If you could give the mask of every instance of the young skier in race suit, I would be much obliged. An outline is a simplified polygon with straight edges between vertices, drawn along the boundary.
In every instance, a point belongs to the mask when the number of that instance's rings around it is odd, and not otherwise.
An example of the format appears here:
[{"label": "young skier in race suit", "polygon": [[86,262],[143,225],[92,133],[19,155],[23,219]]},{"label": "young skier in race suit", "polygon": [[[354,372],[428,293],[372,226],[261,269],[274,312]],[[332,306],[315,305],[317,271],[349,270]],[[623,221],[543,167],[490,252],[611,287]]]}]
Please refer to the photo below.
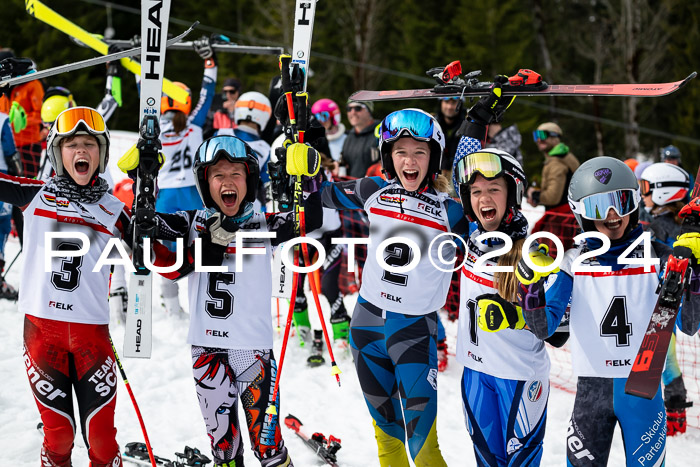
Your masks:
[{"label": "young skier in race suit", "polygon": [[[158,192],[155,210],[162,213],[173,213],[180,210],[200,209],[202,204],[196,188],[192,169],[194,153],[203,141],[202,129],[214,96],[217,76],[216,58],[206,37],[195,42],[195,50],[204,60],[204,75],[197,105],[192,109],[191,91],[184,83],[173,83],[186,90],[188,94],[187,100],[184,104],[164,95],[161,102],[160,138],[165,161],[158,175]],[[163,278],[161,286],[162,297],[167,313],[176,316],[184,314],[180,305],[178,284]]]},{"label": "young skier in race suit", "polygon": [[[493,313],[504,310],[516,316],[521,312],[516,305],[517,280],[512,272],[492,272],[481,268],[499,266],[515,266],[519,260],[528,226],[527,221],[519,209],[527,182],[520,164],[508,153],[493,148],[472,150],[481,147],[476,139],[462,136],[454,163],[455,189],[460,195],[466,216],[479,226],[469,236],[460,285],[460,308],[457,344],[457,359],[464,367],[461,386],[465,417],[476,455],[477,465],[498,466],[538,466],[542,455],[549,385],[550,362],[543,341],[524,328],[524,321],[520,318],[512,327],[498,319],[492,320]],[[476,264],[484,255],[504,248],[504,241],[496,237],[477,240],[478,236],[493,231],[505,233],[512,241],[512,248],[502,256],[487,260],[478,269]]]},{"label": "young skier in race suit", "polygon": [[[660,258],[660,264],[650,267],[647,273],[640,264],[620,264],[618,257],[642,235],[642,228],[638,224],[640,195],[636,178],[630,168],[621,161],[610,157],[597,157],[582,164],[573,175],[568,190],[569,203],[579,224],[585,232],[597,232],[609,238],[612,246],[606,251],[601,247],[602,240],[590,236],[580,245],[567,252],[561,265],[550,273],[535,272],[521,260],[515,272],[520,282],[519,297],[525,321],[532,332],[541,339],[549,336],[556,328],[570,301],[571,350],[574,373],[578,378],[575,403],[567,434],[567,466],[606,465],[616,424],[620,425],[628,466],[641,465],[659,466],[664,464],[666,436],[665,410],[660,390],[652,400],[625,394],[625,385],[658,297],[655,292],[659,283],[659,271],[665,264],[671,249],[654,241],[650,247],[652,258]],[[697,266],[692,266],[689,299],[684,301],[678,322],[681,331],[691,334],[697,332],[700,315],[700,283]],[[540,267],[552,264],[551,258],[539,250],[530,253],[531,261]],[[628,258],[645,259],[643,240],[634,247]],[[675,243],[690,247],[695,255],[700,256],[700,247],[690,237]],[[607,272],[586,270],[591,266],[610,267]]]},{"label": "young skier in race suit", "polygon": [[[450,231],[463,236],[468,228],[461,206],[436,188],[436,178],[440,171],[440,161],[444,147],[444,136],[436,120],[422,110],[406,109],[389,114],[381,124],[380,148],[383,166],[389,182],[374,176],[346,182],[324,183],[322,189],[323,206],[339,209],[364,209],[371,224],[369,252],[363,273],[362,285],[350,326],[350,343],[358,376],[369,411],[373,418],[381,466],[408,466],[405,441],[416,466],[446,466],[439,448],[436,429],[437,401],[437,310],[444,305],[452,273],[435,269],[428,256],[436,259],[439,242],[429,243],[440,234]],[[287,150],[287,169],[291,175],[309,175],[304,168],[306,156],[303,145],[292,145],[301,147],[299,151]],[[422,253],[415,269],[405,273],[389,272],[375,259],[378,252],[391,267],[405,266]],[[414,242],[421,248],[419,252],[401,240]],[[396,242],[380,245],[385,239],[399,236]],[[454,259],[454,248],[443,257]]]},{"label": "young skier in race suit", "polygon": [[[640,182],[641,195],[645,205],[644,210],[640,211],[640,220],[648,222],[647,230],[651,231],[655,239],[672,247],[681,230],[681,219],[678,214],[685,204],[685,200],[689,193],[689,174],[682,168],[673,164],[661,162],[650,165],[641,174]],[[687,431],[686,409],[692,406],[692,402],[688,401],[686,389],[676,353],[676,334],[674,329],[667,355],[665,367],[662,376],[662,382],[664,389],[664,400],[667,416],[667,435],[672,436]]]},{"label": "young skier in race suit", "polygon": [[[287,466],[292,464],[283,441],[277,415],[270,418],[265,414],[275,384],[277,367],[273,352],[273,334],[270,310],[272,247],[295,237],[293,213],[265,214],[252,208],[259,181],[259,167],[256,153],[243,141],[233,136],[215,136],[203,142],[194,155],[193,166],[197,188],[206,210],[183,211],[170,215],[160,214],[168,228],[185,238],[186,260],[179,270],[164,276],[174,279],[189,276],[189,305],[190,323],[188,341],[191,345],[193,374],[200,406],[211,444],[213,457],[217,466],[243,465],[243,446],[237,408],[239,398],[243,406],[253,451],[263,467]],[[242,241],[243,248],[263,250],[264,254],[246,254],[243,258],[242,271],[236,271],[236,246],[236,234],[276,232],[276,238],[247,238]],[[321,225],[320,195],[313,193],[306,199],[307,227],[311,231]],[[223,267],[229,272],[203,272],[194,270],[195,239],[202,238],[202,265]],[[157,265],[173,265],[175,254],[156,244]],[[129,171],[139,165],[137,160],[125,161],[123,157],[119,166]],[[279,414],[279,397],[276,404]]]},{"label": "young skier in race suit", "polygon": [[[22,283],[27,285],[20,290],[18,308],[24,315],[24,361],[31,388],[44,425],[44,439],[41,455],[42,466],[69,467],[77,422],[74,417],[73,390],[77,399],[81,429],[92,467],[121,465],[121,458],[115,437],[114,416],[118,377],[108,329],[109,318],[108,295],[109,267],[103,267],[97,272],[91,272],[108,241],[113,237],[123,237],[129,222],[129,215],[122,202],[108,193],[108,183],[98,175],[104,172],[109,156],[109,134],[101,115],[92,108],[74,107],[59,114],[48,136],[47,155],[57,175],[46,182],[0,174],[0,200],[23,208],[25,221],[24,238],[26,246]],[[51,270],[45,272],[45,234],[52,232],[82,233],[90,239],[89,251],[83,256],[51,258]],[[76,250],[83,246],[79,239],[61,238],[52,241],[52,250]]]}]

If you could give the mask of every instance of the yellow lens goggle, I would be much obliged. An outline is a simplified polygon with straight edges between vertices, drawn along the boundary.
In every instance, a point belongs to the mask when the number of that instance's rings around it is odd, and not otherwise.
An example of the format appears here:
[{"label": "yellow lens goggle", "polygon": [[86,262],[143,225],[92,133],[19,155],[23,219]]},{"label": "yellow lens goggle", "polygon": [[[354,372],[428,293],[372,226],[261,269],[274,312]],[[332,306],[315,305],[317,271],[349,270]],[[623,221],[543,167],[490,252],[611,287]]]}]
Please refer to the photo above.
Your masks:
[{"label": "yellow lens goggle", "polygon": [[499,156],[491,153],[481,152],[476,152],[470,154],[459,161],[456,168],[457,170],[456,177],[459,184],[469,184],[474,174],[478,173],[489,179],[493,178],[501,174],[502,170],[501,160]]},{"label": "yellow lens goggle", "polygon": [[103,117],[94,109],[86,107],[74,107],[61,112],[56,119],[55,123],[57,135],[64,135],[72,133],[79,124],[83,123],[89,133],[96,134],[101,134],[105,132],[106,126]]}]

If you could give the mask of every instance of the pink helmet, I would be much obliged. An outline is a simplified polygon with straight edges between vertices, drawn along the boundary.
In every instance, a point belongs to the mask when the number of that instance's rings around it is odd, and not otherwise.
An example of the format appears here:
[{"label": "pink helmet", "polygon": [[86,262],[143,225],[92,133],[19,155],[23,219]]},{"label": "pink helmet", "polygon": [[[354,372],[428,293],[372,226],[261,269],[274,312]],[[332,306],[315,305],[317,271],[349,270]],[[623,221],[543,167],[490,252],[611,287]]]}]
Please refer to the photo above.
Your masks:
[{"label": "pink helmet", "polygon": [[321,123],[332,117],[333,125],[335,126],[339,125],[341,120],[340,110],[337,104],[332,99],[324,98],[317,101],[312,105],[311,112]]}]

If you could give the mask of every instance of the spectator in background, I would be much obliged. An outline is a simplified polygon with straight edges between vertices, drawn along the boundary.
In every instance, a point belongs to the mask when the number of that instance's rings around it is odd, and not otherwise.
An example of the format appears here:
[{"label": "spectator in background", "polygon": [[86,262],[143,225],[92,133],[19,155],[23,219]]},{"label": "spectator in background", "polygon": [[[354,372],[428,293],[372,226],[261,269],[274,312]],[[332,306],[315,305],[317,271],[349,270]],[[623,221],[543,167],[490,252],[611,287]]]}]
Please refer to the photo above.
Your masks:
[{"label": "spectator in background", "polygon": [[372,117],[373,107],[373,102],[347,101],[347,118],[352,127],[347,133],[342,149],[342,165],[347,166],[347,175],[357,178],[363,178],[370,166],[379,161],[378,139],[375,133],[375,128],[379,122]]},{"label": "spectator in background", "polygon": [[314,103],[311,109],[313,115],[316,119],[325,129],[326,136],[330,150],[330,155],[334,162],[340,160],[342,149],[347,136],[345,127],[341,121],[341,113],[337,104],[331,99],[326,98],[318,100]]},{"label": "spectator in background", "polygon": [[[44,95],[44,90],[40,81],[37,80],[14,86],[10,92],[10,109],[8,114],[14,133],[14,140],[21,158],[24,176],[31,178],[36,176],[38,172],[41,153],[41,137],[42,123],[40,114]],[[1,49],[0,54],[0,60],[7,58],[14,57],[14,52],[10,49]]]},{"label": "spectator in background", "polygon": [[[570,151],[568,146],[561,141],[562,131],[558,125],[552,122],[548,122],[540,125],[533,133],[534,140],[539,150],[544,156],[544,162],[541,179],[541,184],[539,188],[529,187],[527,193],[528,202],[533,206],[544,205],[546,214],[534,225],[533,232],[548,231],[559,237],[562,241],[565,250],[573,246],[573,237],[577,230],[577,225],[568,203],[567,190],[572,176],[580,164],[578,160]],[[557,252],[550,244],[550,251],[553,255]]]},{"label": "spectator in background", "polygon": [[[685,170],[681,162],[681,153],[679,149],[673,145],[669,145],[661,149],[660,156],[661,162],[665,162],[682,168]],[[691,193],[693,189],[695,182],[694,177],[689,172],[689,186]],[[690,201],[689,197],[690,195],[690,191],[685,201]]]},{"label": "spectator in background", "polygon": [[[13,175],[22,176],[21,167],[7,113],[0,112],[0,172]],[[7,203],[0,202],[0,272],[4,273],[5,263],[4,253],[6,241],[11,231],[11,222],[13,206]],[[3,273],[0,277],[0,299],[17,300],[18,294],[17,290],[6,282]]]},{"label": "spectator in background", "polygon": [[213,129],[217,130],[225,128],[236,128],[236,124],[234,115],[235,111],[235,105],[240,95],[242,86],[240,81],[235,78],[227,78],[223,84],[222,91],[223,103],[221,109],[216,110],[213,117]]},{"label": "spectator in background", "polygon": [[435,117],[442,128],[445,135],[445,151],[442,158],[441,169],[442,173],[448,180],[452,180],[452,165],[460,138],[457,134],[457,132],[465,118],[465,111],[463,108],[463,101],[457,97],[448,97],[439,99],[440,107]]},{"label": "spectator in background", "polygon": [[522,142],[522,138],[517,126],[515,124],[504,128],[501,122],[492,122],[488,127],[488,132],[485,147],[487,148],[492,147],[506,152],[512,155],[522,167],[523,163],[523,157],[520,148]]}]

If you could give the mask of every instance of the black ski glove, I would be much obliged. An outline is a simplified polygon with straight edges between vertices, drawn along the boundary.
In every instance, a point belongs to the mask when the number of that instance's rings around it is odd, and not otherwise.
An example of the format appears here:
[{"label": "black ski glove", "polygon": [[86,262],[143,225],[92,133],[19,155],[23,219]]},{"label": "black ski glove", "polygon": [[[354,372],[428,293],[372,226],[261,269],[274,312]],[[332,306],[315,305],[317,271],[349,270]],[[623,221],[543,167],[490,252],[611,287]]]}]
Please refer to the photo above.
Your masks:
[{"label": "black ski glove", "polygon": [[508,83],[508,78],[503,75],[499,75],[494,78],[494,83],[489,95],[481,98],[467,113],[467,117],[458,131],[458,136],[468,136],[483,141],[486,139],[488,125],[493,122],[500,122],[506,110],[512,103],[516,96],[502,96],[502,85]]},{"label": "black ski glove", "polygon": [[13,154],[5,157],[7,165],[7,174],[15,176],[22,176],[23,172],[21,160],[18,151]]}]

